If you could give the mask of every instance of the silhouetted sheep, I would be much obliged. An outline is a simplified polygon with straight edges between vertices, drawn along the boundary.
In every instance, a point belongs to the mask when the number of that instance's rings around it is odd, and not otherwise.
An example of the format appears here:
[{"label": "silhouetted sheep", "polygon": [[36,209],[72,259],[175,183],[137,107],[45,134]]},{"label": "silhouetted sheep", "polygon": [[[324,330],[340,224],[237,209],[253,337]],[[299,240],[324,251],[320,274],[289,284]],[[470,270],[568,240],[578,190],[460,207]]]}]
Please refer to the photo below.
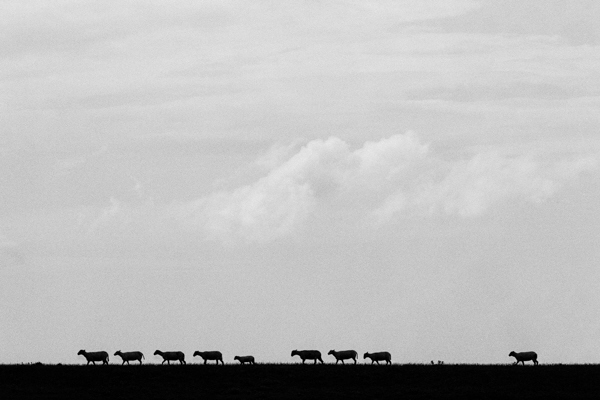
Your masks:
[{"label": "silhouetted sheep", "polygon": [[290,353],[292,357],[296,355],[298,355],[302,360],[303,365],[307,359],[310,360],[314,360],[314,364],[316,364],[318,359],[322,364],[324,360],[322,360],[320,351],[316,350],[294,350]]},{"label": "silhouetted sheep", "polygon": [[104,364],[108,365],[109,357],[108,353],[106,351],[90,352],[86,352],[85,350],[81,350],[76,354],[81,355],[82,355],[86,358],[88,366],[91,361],[95,366],[95,361],[100,361]]},{"label": "silhouetted sheep", "polygon": [[533,365],[538,365],[537,356],[537,355],[534,351],[515,353],[517,352],[511,351],[509,355],[509,357],[515,357],[516,361],[513,365],[517,365],[520,361],[524,366],[524,361],[533,361]]},{"label": "silhouetted sheep", "polygon": [[122,365],[126,363],[129,365],[130,360],[131,361],[139,361],[140,365],[142,364],[142,359],[145,358],[143,354],[144,353],[142,353],[138,351],[126,352],[121,352],[120,350],[114,353],[115,356],[120,356],[122,359]]},{"label": "silhouetted sheep", "polygon": [[222,357],[222,353],[218,351],[206,351],[202,352],[198,351],[195,351],[192,357],[199,356],[204,360],[204,364],[205,364],[210,360],[215,360],[217,365],[220,361],[224,366],[224,363]]},{"label": "silhouetted sheep", "polygon": [[170,361],[179,361],[181,365],[182,364],[186,364],[185,360],[185,356],[183,352],[179,351],[175,351],[163,352],[159,350],[154,351],[154,355],[159,355],[163,358],[163,362],[160,364],[164,364],[165,360],[170,366]]},{"label": "silhouetted sheep", "polygon": [[336,359],[336,365],[340,360],[344,365],[344,360],[347,359],[352,359],[354,360],[354,364],[356,364],[358,356],[357,352],[354,350],[350,350],[340,351],[330,350],[327,355],[333,355]]},{"label": "silhouetted sheep", "polygon": [[241,364],[249,363],[251,364],[255,364],[255,360],[253,356],[236,356],[235,355],[234,360],[238,360]]},{"label": "silhouetted sheep", "polygon": [[364,359],[369,358],[372,360],[372,365],[375,361],[378,365],[380,361],[385,361],[387,365],[388,364],[391,364],[391,354],[388,352],[384,352],[368,353],[369,352],[365,353],[363,357]]}]

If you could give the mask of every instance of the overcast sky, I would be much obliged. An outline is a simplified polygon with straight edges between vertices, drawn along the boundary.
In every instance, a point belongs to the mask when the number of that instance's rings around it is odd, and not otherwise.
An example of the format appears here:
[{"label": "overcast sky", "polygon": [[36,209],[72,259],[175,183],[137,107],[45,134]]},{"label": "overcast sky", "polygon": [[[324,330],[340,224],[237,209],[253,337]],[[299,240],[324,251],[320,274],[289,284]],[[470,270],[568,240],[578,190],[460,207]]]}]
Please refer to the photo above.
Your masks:
[{"label": "overcast sky", "polygon": [[0,6],[0,362],[83,363],[79,349],[115,351],[142,350],[149,362],[160,362],[153,350],[183,350],[190,361],[194,350],[221,350],[227,363],[236,355],[253,354],[259,362],[292,362],[292,349],[391,351],[393,362],[508,363],[508,352],[535,350],[541,363],[600,363],[600,23],[600,2],[592,0],[208,1],[4,1]]}]

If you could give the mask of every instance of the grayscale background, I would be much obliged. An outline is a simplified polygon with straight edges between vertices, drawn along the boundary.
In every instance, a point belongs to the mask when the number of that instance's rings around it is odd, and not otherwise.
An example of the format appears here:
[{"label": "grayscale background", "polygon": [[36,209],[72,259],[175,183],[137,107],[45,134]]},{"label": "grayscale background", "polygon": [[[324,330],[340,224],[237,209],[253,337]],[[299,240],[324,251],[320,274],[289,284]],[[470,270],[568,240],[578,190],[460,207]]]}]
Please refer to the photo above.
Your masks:
[{"label": "grayscale background", "polygon": [[151,354],[157,349],[185,351],[189,363],[194,350],[221,350],[227,363],[236,355],[253,354],[259,362],[299,362],[289,357],[292,349],[390,351],[394,362],[509,363],[509,351],[536,350],[541,363],[600,363],[600,22],[600,2],[594,0],[200,1],[9,1],[0,1],[0,363],[84,363],[78,350],[113,352],[142,350],[150,363],[163,361]]}]

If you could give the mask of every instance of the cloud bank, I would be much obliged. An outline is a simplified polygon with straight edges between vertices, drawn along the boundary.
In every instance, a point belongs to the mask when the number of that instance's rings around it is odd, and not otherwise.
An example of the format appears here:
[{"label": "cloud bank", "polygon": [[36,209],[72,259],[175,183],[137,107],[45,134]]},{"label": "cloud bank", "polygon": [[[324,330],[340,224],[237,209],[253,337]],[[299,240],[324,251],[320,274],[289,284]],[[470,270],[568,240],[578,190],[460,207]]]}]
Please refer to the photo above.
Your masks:
[{"label": "cloud bank", "polygon": [[460,159],[446,159],[439,155],[411,132],[367,142],[355,149],[348,143],[336,137],[312,140],[285,159],[263,163],[271,168],[264,176],[252,183],[233,189],[212,194],[180,206],[177,217],[185,226],[205,232],[209,238],[228,240],[239,238],[249,241],[266,242],[291,234],[313,217],[333,213],[342,213],[357,222],[375,226],[390,223],[407,216],[438,217],[449,215],[476,217],[503,203],[516,202],[539,203],[549,198],[566,184],[585,172],[597,169],[598,159],[596,155],[582,155],[560,159],[530,152],[518,154],[495,151],[480,151]]}]

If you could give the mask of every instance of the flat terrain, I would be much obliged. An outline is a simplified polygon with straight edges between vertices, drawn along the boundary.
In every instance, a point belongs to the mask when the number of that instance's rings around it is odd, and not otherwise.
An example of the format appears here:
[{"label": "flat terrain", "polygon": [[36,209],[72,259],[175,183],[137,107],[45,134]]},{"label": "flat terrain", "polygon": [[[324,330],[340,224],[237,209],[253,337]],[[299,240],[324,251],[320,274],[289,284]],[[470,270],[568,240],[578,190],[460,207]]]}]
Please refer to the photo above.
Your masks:
[{"label": "flat terrain", "polygon": [[511,398],[520,399],[557,397],[566,398],[598,398],[600,394],[600,365],[542,365],[538,366],[458,365],[395,365],[391,366],[351,365],[337,365],[259,364],[254,366],[228,365],[223,366],[185,365],[158,366],[154,365],[109,366],[53,365],[0,365],[0,397],[7,399],[63,399],[67,398],[90,399],[201,399],[205,398],[226,399],[295,399],[334,398],[363,399],[410,398]]}]

